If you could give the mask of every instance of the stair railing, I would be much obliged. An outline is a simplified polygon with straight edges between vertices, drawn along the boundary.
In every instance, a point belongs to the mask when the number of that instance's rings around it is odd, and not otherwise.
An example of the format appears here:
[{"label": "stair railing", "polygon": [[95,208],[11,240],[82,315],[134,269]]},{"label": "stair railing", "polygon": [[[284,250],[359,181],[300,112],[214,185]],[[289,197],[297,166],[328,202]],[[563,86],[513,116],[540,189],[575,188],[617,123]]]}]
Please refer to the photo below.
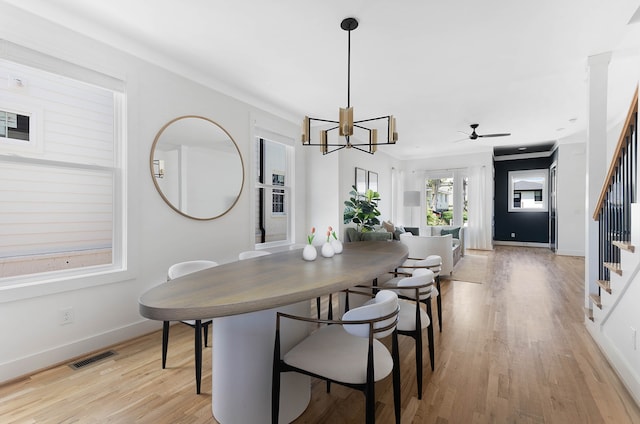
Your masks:
[{"label": "stair railing", "polygon": [[593,217],[599,224],[599,280],[610,281],[610,266],[620,263],[620,250],[612,242],[626,242],[630,240],[631,222],[630,216],[631,204],[636,202],[637,194],[638,162],[638,144],[637,135],[638,113],[638,90],[637,87],[611,162]]}]

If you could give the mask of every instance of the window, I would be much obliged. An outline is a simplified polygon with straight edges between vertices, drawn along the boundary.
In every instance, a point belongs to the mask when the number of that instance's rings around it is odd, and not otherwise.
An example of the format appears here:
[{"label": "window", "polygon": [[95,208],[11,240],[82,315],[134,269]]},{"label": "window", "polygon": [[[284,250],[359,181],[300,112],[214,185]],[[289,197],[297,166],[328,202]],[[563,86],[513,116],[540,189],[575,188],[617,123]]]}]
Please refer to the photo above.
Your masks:
[{"label": "window", "polygon": [[289,156],[292,148],[286,144],[263,138],[257,138],[256,147],[256,173],[257,177],[255,199],[256,203],[255,230],[255,245],[278,244],[288,242],[290,238],[290,215],[291,187]]},{"label": "window", "polygon": [[536,170],[518,171],[510,171],[508,176],[509,186],[509,203],[508,212],[544,212],[548,210],[547,201],[547,178],[548,172],[545,168]]},{"label": "window", "polygon": [[440,171],[428,171],[425,183],[426,215],[426,226],[453,225],[465,225],[468,218],[468,197],[469,179],[463,170],[457,169],[456,170]]},{"label": "window", "polygon": [[449,225],[453,223],[454,201],[453,195],[454,187],[454,181],[453,177],[444,177],[442,178],[432,178],[426,180],[426,194],[427,216],[427,225]]},{"label": "window", "polygon": [[[6,60],[0,58],[0,73],[20,83],[0,86],[0,285],[30,278],[44,279],[44,274],[77,275],[122,267],[123,236],[116,234],[116,228],[123,228],[122,202],[123,180],[120,168],[123,98],[121,91],[87,83]],[[85,70],[91,80],[92,71]]]},{"label": "window", "polygon": [[[0,110],[0,138],[18,140],[24,142],[28,142],[30,139],[29,135],[30,133],[29,116],[14,112],[9,112],[4,110]],[[7,140],[2,140],[2,142],[7,142]]]}]

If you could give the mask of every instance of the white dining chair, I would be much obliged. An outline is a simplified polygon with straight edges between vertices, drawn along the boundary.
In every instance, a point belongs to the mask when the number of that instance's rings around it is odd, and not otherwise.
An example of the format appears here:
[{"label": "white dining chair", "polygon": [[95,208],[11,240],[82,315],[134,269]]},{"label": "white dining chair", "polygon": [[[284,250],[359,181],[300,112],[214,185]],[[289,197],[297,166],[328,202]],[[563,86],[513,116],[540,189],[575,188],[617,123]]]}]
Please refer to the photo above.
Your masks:
[{"label": "white dining chair", "polygon": [[[204,345],[207,346],[208,342],[208,329],[213,320],[210,319],[206,320],[183,320],[179,322],[194,328],[195,334],[195,362],[196,384],[197,394],[200,394],[201,390],[202,347],[202,335],[204,335]],[[213,267],[218,266],[218,263],[210,260],[193,260],[191,261],[186,261],[174,264],[169,268],[167,276],[167,282],[186,275]],[[166,368],[170,321],[163,321],[163,327],[162,350],[162,368]]]},{"label": "white dining chair", "polygon": [[412,274],[414,270],[422,268],[430,270],[434,273],[435,278],[436,292],[434,293],[436,300],[438,320],[439,327],[439,331],[442,332],[442,316],[441,293],[441,281],[440,276],[442,268],[442,257],[438,255],[429,255],[423,259],[407,259],[401,267],[397,268],[394,273],[396,276],[403,275],[408,276]]},{"label": "white dining chair", "polygon": [[[398,333],[413,338],[415,342],[415,353],[418,399],[422,399],[423,373],[422,361],[423,355],[422,331],[427,328],[428,338],[428,346],[432,372],[434,369],[435,353],[433,331],[430,307],[430,300],[434,293],[434,272],[424,268],[414,269],[413,275],[406,277],[400,277],[387,281],[382,287],[393,290],[398,294],[400,309],[398,324]],[[427,302],[427,311],[420,306],[423,302]]]},{"label": "white dining chair", "polygon": [[[365,394],[365,412],[367,424],[375,423],[375,383],[392,374],[393,378],[394,406],[396,423],[400,423],[400,379],[397,328],[399,308],[397,294],[388,290],[380,290],[372,302],[346,312],[340,320],[321,320],[277,312],[272,384],[272,424],[277,424],[279,419],[280,389],[281,373],[296,372],[359,390]],[[286,352],[281,352],[280,337],[281,330],[286,327],[280,323],[285,319],[311,323],[332,324],[322,326]],[[377,339],[392,335],[392,348],[390,353],[384,344]]]}]

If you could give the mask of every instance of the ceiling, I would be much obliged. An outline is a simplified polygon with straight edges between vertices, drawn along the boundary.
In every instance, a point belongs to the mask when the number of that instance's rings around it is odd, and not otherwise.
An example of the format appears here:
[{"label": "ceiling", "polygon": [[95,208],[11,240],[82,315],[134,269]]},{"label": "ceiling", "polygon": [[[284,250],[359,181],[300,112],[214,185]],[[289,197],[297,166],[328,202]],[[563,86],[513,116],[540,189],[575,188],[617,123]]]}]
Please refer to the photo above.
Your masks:
[{"label": "ceiling", "polygon": [[[225,1],[113,0],[105,1],[67,0],[4,0],[9,3],[162,66],[297,123],[306,115],[337,120],[338,108],[346,106],[347,76],[347,33],[339,27],[343,18],[353,16],[359,20],[359,27],[351,35],[351,102],[356,120],[392,114],[396,117],[399,137],[397,146],[381,146],[380,150],[398,158],[412,158],[542,144],[585,137],[587,107],[588,57],[612,50],[608,109],[610,127],[623,120],[640,74],[640,0],[544,0],[532,2],[459,0],[455,2],[410,0],[396,2],[379,0],[241,0]],[[508,133],[512,136],[460,141],[473,123],[479,123],[478,134]]]}]

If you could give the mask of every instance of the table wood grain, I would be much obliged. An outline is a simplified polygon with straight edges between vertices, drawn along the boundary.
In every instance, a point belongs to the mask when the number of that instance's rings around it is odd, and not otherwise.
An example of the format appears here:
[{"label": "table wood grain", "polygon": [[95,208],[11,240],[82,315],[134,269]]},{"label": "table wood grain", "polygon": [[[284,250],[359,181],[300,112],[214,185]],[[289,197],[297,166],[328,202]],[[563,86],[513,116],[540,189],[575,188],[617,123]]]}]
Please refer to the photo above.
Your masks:
[{"label": "table wood grain", "polygon": [[156,320],[170,320],[205,319],[247,313],[286,305],[342,290],[364,282],[370,283],[373,279],[393,269],[402,263],[408,256],[407,248],[402,243],[387,241],[372,241],[368,242],[345,243],[343,253],[330,258],[324,258],[319,254],[316,260],[310,262],[303,260],[301,250],[287,251],[217,266],[178,278],[150,289],[139,298],[139,312],[144,317]]}]

